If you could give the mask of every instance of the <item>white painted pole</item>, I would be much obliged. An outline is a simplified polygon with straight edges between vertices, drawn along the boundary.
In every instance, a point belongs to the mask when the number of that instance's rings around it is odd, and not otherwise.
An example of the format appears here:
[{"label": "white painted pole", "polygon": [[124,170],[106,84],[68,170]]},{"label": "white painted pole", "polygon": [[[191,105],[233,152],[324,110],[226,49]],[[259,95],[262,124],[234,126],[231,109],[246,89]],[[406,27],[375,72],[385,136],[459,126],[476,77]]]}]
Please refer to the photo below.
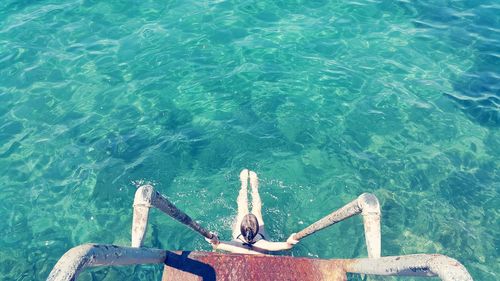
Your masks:
[{"label": "white painted pole", "polygon": [[89,267],[107,265],[107,266],[114,265],[150,264],[160,263],[164,263],[167,253],[165,250],[145,248],[137,248],[121,247],[113,245],[83,244],[67,251],[58,261],[48,276],[47,281],[71,281],[76,280],[80,272]]},{"label": "white painted pole", "polygon": [[365,236],[368,254],[369,258],[376,258],[381,256],[381,241],[380,218],[380,208],[378,200],[375,195],[368,193],[364,193],[358,197],[358,198],[307,227],[293,236],[294,240],[300,240],[316,232],[353,216],[361,213],[363,217]]},{"label": "white painted pole", "polygon": [[446,256],[437,254],[418,254],[414,255],[395,256],[375,258],[344,260],[344,268],[346,272],[362,274],[390,276],[403,276],[438,277],[445,281],[473,281],[472,277],[463,265],[456,260]]}]

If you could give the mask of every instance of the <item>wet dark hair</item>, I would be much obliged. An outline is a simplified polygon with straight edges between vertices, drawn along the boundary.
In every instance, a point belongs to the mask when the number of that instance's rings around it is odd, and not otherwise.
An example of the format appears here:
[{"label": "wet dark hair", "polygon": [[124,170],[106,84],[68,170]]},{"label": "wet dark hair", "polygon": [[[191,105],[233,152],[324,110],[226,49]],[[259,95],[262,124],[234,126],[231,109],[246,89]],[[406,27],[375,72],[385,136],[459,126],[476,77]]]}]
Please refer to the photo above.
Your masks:
[{"label": "wet dark hair", "polygon": [[246,242],[252,244],[255,242],[254,239],[257,235],[259,231],[259,225],[257,217],[253,214],[248,214],[243,217],[240,228],[241,234]]}]

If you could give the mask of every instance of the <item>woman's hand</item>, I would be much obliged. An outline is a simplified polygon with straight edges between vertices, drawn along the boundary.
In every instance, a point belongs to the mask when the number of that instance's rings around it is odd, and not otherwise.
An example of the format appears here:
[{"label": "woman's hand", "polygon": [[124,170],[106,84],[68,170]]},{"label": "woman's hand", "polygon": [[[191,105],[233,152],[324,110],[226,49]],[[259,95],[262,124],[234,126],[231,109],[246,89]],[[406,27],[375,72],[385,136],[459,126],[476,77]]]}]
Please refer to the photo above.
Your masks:
[{"label": "woman's hand", "polygon": [[212,238],[209,238],[211,239],[205,237],[205,240],[213,246],[214,250],[215,250],[220,242],[218,236],[216,234],[212,234]]},{"label": "woman's hand", "polygon": [[287,239],[286,243],[291,244],[289,245],[294,245],[298,243],[300,241],[298,240],[297,240],[293,237],[297,234],[296,233],[292,233],[288,239]]}]

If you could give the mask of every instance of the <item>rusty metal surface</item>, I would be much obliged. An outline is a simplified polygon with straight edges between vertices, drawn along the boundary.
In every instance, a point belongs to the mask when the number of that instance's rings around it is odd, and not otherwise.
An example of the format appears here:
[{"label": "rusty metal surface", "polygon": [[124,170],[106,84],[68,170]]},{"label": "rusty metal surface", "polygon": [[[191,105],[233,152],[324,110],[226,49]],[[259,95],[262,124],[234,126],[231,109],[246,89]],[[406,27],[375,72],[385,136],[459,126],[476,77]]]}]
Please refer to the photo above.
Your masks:
[{"label": "rusty metal surface", "polygon": [[282,256],[227,254],[203,252],[168,252],[162,281],[173,280],[185,281],[196,280],[303,280],[321,280],[346,281],[346,275],[341,260],[326,260],[303,258],[298,258]]}]

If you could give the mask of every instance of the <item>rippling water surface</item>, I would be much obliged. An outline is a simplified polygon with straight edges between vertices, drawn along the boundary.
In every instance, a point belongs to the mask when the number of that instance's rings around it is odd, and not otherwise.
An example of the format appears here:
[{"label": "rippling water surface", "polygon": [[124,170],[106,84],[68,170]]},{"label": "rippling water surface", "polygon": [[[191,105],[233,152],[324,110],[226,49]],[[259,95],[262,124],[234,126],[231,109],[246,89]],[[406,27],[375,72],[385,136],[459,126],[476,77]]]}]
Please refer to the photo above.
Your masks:
[{"label": "rippling water surface", "polygon": [[[59,257],[71,247],[89,242],[129,245],[133,195],[137,184],[149,182],[199,222],[228,239],[239,185],[237,177],[243,167],[257,171],[261,178],[264,215],[272,240],[281,240],[365,192],[374,192],[382,204],[383,255],[441,253],[460,260],[477,280],[499,279],[500,99],[500,4],[496,1],[96,1],[4,1],[0,3],[0,121],[0,280],[44,280]],[[352,258],[366,256],[361,218],[354,218],[305,239],[289,253],[295,256]],[[210,250],[208,244],[195,233],[153,210],[145,246],[172,249]],[[130,266],[85,271],[80,280],[159,280],[160,270],[155,266]]]}]

